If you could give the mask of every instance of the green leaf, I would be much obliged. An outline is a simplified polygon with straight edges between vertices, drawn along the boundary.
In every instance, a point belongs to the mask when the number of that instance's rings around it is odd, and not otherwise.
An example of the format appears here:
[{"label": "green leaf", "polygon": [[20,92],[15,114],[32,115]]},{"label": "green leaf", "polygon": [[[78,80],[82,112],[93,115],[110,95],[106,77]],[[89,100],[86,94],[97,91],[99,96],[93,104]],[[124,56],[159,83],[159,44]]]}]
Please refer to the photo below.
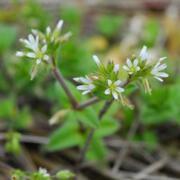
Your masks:
[{"label": "green leaf", "polygon": [[102,162],[103,159],[104,161],[107,154],[107,150],[102,139],[95,136],[94,137],[91,142],[91,144],[89,150],[87,154],[87,157],[92,160],[98,160]]},{"label": "green leaf", "polygon": [[108,116],[107,118],[107,116],[103,118],[98,129],[96,130],[95,135],[97,137],[105,137],[113,134],[118,130],[119,126],[118,121],[117,123],[116,119],[113,118]]},{"label": "green leaf", "polygon": [[76,146],[81,144],[82,140],[82,136],[79,134],[78,129],[77,123],[73,120],[75,119],[68,120],[67,118],[67,121],[50,135],[50,139],[47,147],[49,151],[55,151],[60,150],[71,147]]},{"label": "green leaf", "polygon": [[81,121],[82,123],[93,128],[97,128],[99,125],[99,120],[97,114],[97,113],[92,107],[88,107],[81,111],[75,112],[75,114],[77,118],[77,120]]}]

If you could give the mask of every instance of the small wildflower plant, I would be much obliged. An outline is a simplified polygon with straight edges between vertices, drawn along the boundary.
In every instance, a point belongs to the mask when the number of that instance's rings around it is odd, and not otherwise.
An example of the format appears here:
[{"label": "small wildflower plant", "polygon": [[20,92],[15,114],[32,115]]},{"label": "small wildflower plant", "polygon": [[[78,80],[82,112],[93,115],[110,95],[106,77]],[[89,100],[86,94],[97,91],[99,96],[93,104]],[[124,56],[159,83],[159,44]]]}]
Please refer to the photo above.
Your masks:
[{"label": "small wildflower plant", "polygon": [[52,61],[52,55],[56,54],[56,52],[60,45],[65,41],[71,36],[71,33],[69,32],[62,35],[61,32],[63,24],[63,20],[60,20],[57,24],[54,30],[53,30],[48,26],[46,29],[45,33],[39,31],[35,29],[33,29],[31,34],[29,34],[27,39],[22,39],[21,37],[20,42],[23,44],[24,48],[22,51],[17,51],[15,56],[27,58],[31,60],[33,65],[31,72],[31,81],[35,77],[38,71],[39,66],[41,66],[43,64],[48,65],[46,64],[54,65],[55,63],[56,62]]},{"label": "small wildflower plant", "polygon": [[74,179],[75,176],[74,175],[71,171],[67,170],[62,170],[58,171],[55,175],[54,173],[53,175],[48,172],[47,169],[43,168],[40,167],[39,170],[31,173],[27,173],[23,171],[19,170],[14,170],[12,173],[11,179],[13,180],[15,179],[20,180],[20,179],[24,180],[28,179],[33,180],[52,180],[54,179],[59,180],[70,180]]},{"label": "small wildflower plant", "polygon": [[162,71],[167,68],[167,64],[161,62],[166,59],[166,57],[162,57],[155,61],[155,60],[151,59],[151,55],[147,50],[147,48],[145,45],[137,56],[133,55],[132,58],[127,58],[126,63],[126,64],[122,66],[123,69],[128,75],[127,81],[123,82],[121,77],[122,71],[119,64],[114,64],[113,62],[109,62],[106,66],[102,64],[98,57],[95,55],[93,55],[94,62],[96,63],[97,67],[97,72],[93,74],[87,75],[84,77],[78,77],[74,78],[75,81],[82,84],[77,86],[78,90],[82,91],[82,94],[92,93],[93,94],[100,97],[105,98],[106,96],[114,99],[115,100],[121,100],[122,104],[126,104],[123,97],[123,93],[124,93],[126,89],[125,87],[126,83],[136,82],[138,79],[144,85],[145,91],[145,92],[150,93],[151,93],[151,89],[149,83],[149,79],[152,77],[162,82],[164,78],[168,77],[168,74]]},{"label": "small wildflower plant", "polygon": [[[153,78],[162,82],[169,75],[164,71],[168,66],[163,62],[167,57],[162,57],[158,59],[154,59],[148,51],[146,46],[143,46],[140,52],[134,55],[127,59],[125,65],[115,64],[112,60],[106,64],[102,63],[102,61],[95,55],[91,56],[96,65],[95,71],[83,77],[75,77],[72,79],[76,82],[77,88],[83,95],[90,95],[94,97],[82,103],[79,103],[76,98],[71,91],[66,82],[59,68],[57,68],[56,57],[56,52],[63,42],[67,41],[71,35],[70,31],[69,33],[61,34],[63,23],[61,19],[56,26],[53,31],[48,25],[44,33],[37,30],[32,30],[32,32],[27,39],[20,39],[20,41],[24,47],[23,51],[19,51],[15,54],[19,57],[27,58],[32,60],[33,65],[31,73],[31,79],[33,79],[36,75],[40,66],[45,65],[50,66],[52,70],[54,76],[59,83],[69,99],[73,111],[85,110],[83,118],[88,119],[84,116],[90,116],[90,120],[97,123],[96,121],[100,121],[110,106],[114,101],[119,102],[123,105],[130,107],[132,107],[130,104],[126,94],[127,90],[127,86],[132,83],[139,85],[139,83],[143,85],[146,93],[151,93],[151,89],[149,81]],[[83,161],[94,133],[94,129],[92,128],[84,144],[85,144],[80,153],[80,157],[79,164]],[[105,104],[99,112],[97,116],[92,115],[93,109],[89,109],[88,105],[89,106],[100,101],[100,100],[104,100]],[[37,175],[49,180],[49,175],[45,169],[39,169]],[[58,112],[57,117],[61,116],[66,112],[70,112],[68,108],[68,111]],[[125,80],[121,75],[125,73],[127,74],[127,78]],[[67,172],[57,174],[60,175],[66,176]],[[54,119],[50,122],[53,124],[55,120]]]}]

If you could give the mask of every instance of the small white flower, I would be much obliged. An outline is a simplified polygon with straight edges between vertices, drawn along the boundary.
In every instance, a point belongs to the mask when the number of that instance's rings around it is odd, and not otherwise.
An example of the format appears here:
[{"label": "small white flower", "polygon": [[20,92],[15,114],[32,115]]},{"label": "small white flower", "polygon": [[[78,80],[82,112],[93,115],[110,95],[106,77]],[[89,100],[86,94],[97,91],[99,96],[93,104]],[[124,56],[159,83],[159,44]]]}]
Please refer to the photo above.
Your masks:
[{"label": "small white flower", "polygon": [[50,177],[50,175],[45,168],[39,168],[39,173],[45,177]]},{"label": "small white flower", "polygon": [[129,73],[130,74],[132,74],[139,71],[140,69],[140,67],[138,65],[139,61],[138,63],[138,59],[135,59],[133,62],[129,59],[127,59],[126,64],[128,65],[124,65],[123,68],[123,69]]},{"label": "small white flower", "polygon": [[56,30],[61,31],[63,24],[64,23],[63,20],[59,20],[58,24],[57,22]]},{"label": "small white flower", "polygon": [[119,69],[119,64],[115,64],[114,67],[113,71],[116,73],[118,73]]},{"label": "small white flower", "polygon": [[46,34],[48,37],[51,33],[51,28],[48,26],[46,29]]},{"label": "small white flower", "polygon": [[[59,20],[55,28],[54,29],[53,31],[49,26],[46,28],[46,34],[45,41],[51,40],[49,41],[54,42],[56,43],[59,39],[59,36],[61,32],[63,25],[63,20]],[[66,37],[64,38],[70,38],[68,37],[70,36]]]},{"label": "small white flower", "polygon": [[[50,58],[49,57],[46,53],[47,49],[47,44],[42,45],[39,41],[39,37],[38,35],[34,35],[30,34],[28,36],[28,39],[20,39],[20,40],[24,45],[27,49],[27,52],[18,51],[16,52],[16,56],[22,57],[24,56],[29,58],[34,59],[36,60],[36,64],[40,64],[43,61],[49,61]],[[35,34],[35,29],[34,32]]]},{"label": "small white flower", "polygon": [[168,67],[167,66],[166,64],[161,64],[161,62],[165,59],[167,58],[165,57],[160,58],[159,60],[152,69],[151,72],[151,73],[154,77],[155,78],[160,81],[162,82],[164,80],[161,78],[165,78],[168,77],[168,74],[164,72],[160,72]]},{"label": "small white flower", "polygon": [[119,95],[123,92],[124,92],[124,88],[120,87],[121,83],[121,82],[122,81],[118,80],[114,82],[112,82],[112,81],[108,79],[107,81],[108,87],[105,91],[104,90],[105,95],[112,95],[114,99],[118,100],[119,99]]},{"label": "small white flower", "polygon": [[96,63],[98,67],[102,64],[101,63],[99,59],[96,55],[93,55],[93,59],[95,63]]},{"label": "small white flower", "polygon": [[147,50],[147,46],[143,46],[143,48],[141,50],[139,55],[142,61],[145,61],[149,59],[150,55]]},{"label": "small white flower", "polygon": [[95,87],[95,85],[94,85],[92,80],[88,77],[87,76],[85,77],[79,77],[73,78],[76,82],[83,83],[83,85],[81,85],[77,86],[77,89],[84,92],[81,93],[84,95],[89,93],[92,92],[92,91]]}]

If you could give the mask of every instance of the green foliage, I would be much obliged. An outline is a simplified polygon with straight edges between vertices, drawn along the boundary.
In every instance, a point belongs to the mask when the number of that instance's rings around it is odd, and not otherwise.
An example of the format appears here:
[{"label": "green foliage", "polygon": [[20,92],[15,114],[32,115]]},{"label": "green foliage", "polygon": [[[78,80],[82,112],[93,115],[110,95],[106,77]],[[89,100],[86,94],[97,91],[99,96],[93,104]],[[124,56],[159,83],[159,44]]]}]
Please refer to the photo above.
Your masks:
[{"label": "green foliage", "polygon": [[142,44],[146,44],[149,47],[153,47],[155,44],[157,40],[158,34],[159,32],[160,34],[160,24],[157,20],[152,18],[153,19],[149,19],[146,21],[143,33],[143,37],[142,42],[143,40]]},{"label": "green foliage", "polygon": [[26,107],[21,108],[23,109],[19,109],[16,104],[15,99],[13,96],[11,96],[5,99],[1,100],[0,107],[1,111],[0,112],[0,118],[2,118],[6,120],[7,121],[7,125],[8,127],[18,129],[27,128],[27,126],[31,123],[32,119],[31,115],[28,108]]},{"label": "green foliage", "polygon": [[[79,40],[75,38],[71,38],[71,40],[67,43],[62,46],[60,52],[58,53],[60,53],[58,57],[59,68],[60,68],[65,76],[67,76],[71,77],[73,73],[73,77],[86,74],[88,72],[92,72],[93,68],[93,63],[91,58],[91,54],[88,49],[85,42],[81,40]],[[81,44],[81,46],[78,45]],[[78,47],[80,48],[77,48]]]},{"label": "green foliage", "polygon": [[179,84],[174,84],[176,85],[167,85],[169,86],[160,87],[154,90],[153,91],[151,96],[145,96],[144,99],[143,103],[144,103],[141,109],[141,119],[144,124],[156,124],[163,123],[167,121],[174,121],[178,123],[179,123],[180,113],[179,109],[180,105],[179,103],[180,101],[180,96],[179,94],[180,88]]},{"label": "green foliage", "polygon": [[19,170],[15,170],[12,172],[11,179],[14,180],[24,180],[26,176],[26,175],[23,171]]},{"label": "green foliage", "polygon": [[61,8],[60,13],[60,18],[64,20],[68,25],[68,29],[72,29],[71,30],[74,36],[75,35],[76,35],[80,33],[81,27],[82,12],[81,11],[80,12],[78,8],[74,7],[63,7],[65,8]]},{"label": "green foliage", "polygon": [[75,175],[75,174],[68,170],[62,170],[58,172],[57,172],[56,176],[58,180],[70,180],[74,179]]},{"label": "green foliage", "polygon": [[5,145],[5,148],[7,152],[12,153],[18,155],[20,152],[21,151],[20,140],[21,137],[19,133],[15,132],[8,132],[10,133],[6,134],[6,139],[7,141]]},{"label": "green foliage", "polygon": [[47,147],[48,147],[48,150],[53,151],[60,150],[74,146],[80,145],[82,142],[82,137],[78,130],[78,128],[79,128],[77,123],[73,116],[73,113],[70,113],[68,119],[67,117],[66,122],[51,134],[50,137],[49,143]]},{"label": "green foliage", "polygon": [[79,111],[75,112],[76,119],[80,121],[86,125],[87,125],[93,128],[97,128],[99,125],[99,120],[97,114],[97,112],[91,107],[89,107],[83,110],[84,111]]},{"label": "green foliage", "polygon": [[99,32],[108,37],[112,37],[112,36],[116,35],[119,30],[124,22],[124,16],[107,15],[103,15],[101,16],[97,19],[96,26]]},{"label": "green foliage", "polygon": [[46,12],[42,6],[35,0],[27,0],[21,10],[20,14],[23,18],[22,17],[22,21],[25,21],[26,19],[27,24],[32,28],[37,28],[41,30],[43,30],[48,24],[50,20],[50,14]]},{"label": "green foliage", "polygon": [[101,161],[102,163],[103,159],[104,161],[107,154],[107,148],[106,148],[104,143],[103,140],[104,139],[99,138],[95,136],[95,138],[94,136],[91,142],[89,150],[87,154],[87,157],[92,160]]},{"label": "green foliage", "polygon": [[17,35],[16,28],[12,26],[4,24],[0,24],[0,38],[1,36],[0,45],[0,54],[1,54],[11,47],[15,40]]}]

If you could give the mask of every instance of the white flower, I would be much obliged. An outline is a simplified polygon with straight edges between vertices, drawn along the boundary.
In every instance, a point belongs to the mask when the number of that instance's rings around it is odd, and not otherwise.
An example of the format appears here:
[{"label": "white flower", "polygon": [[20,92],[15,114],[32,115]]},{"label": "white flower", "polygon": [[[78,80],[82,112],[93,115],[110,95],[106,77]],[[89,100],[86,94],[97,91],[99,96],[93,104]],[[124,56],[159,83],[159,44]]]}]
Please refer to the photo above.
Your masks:
[{"label": "white flower", "polygon": [[73,78],[76,82],[83,83],[83,85],[81,85],[77,86],[77,89],[84,92],[81,93],[84,95],[89,93],[92,92],[92,91],[95,87],[95,85],[94,85],[92,80],[88,77],[87,76],[85,77],[79,77]]},{"label": "white flower", "polygon": [[49,57],[46,53],[47,49],[47,44],[41,45],[43,44],[40,44],[39,40],[39,36],[37,35],[33,36],[31,33],[29,36],[28,34],[28,39],[20,39],[20,40],[24,45],[27,49],[27,52],[18,51],[16,52],[16,56],[22,57],[24,56],[29,58],[34,59],[36,60],[36,64],[40,64],[43,60],[44,61],[48,62],[49,61]]},{"label": "white flower", "polygon": [[[61,30],[62,30],[63,24],[64,23],[63,20],[59,20],[54,30],[52,31],[50,27],[48,26],[46,29],[46,37],[47,39],[45,40],[46,42],[48,38],[52,43],[53,42],[54,42],[58,41]],[[69,36],[68,37],[69,39]]]},{"label": "white flower", "polygon": [[44,177],[50,177],[50,175],[45,168],[39,168],[39,173]]},{"label": "white flower", "polygon": [[164,80],[161,78],[165,78],[168,77],[168,74],[164,72],[160,72],[168,67],[167,66],[166,64],[161,64],[161,62],[165,59],[167,58],[165,57],[160,58],[159,60],[152,69],[151,72],[151,73],[154,77],[155,78],[160,81],[162,82]]},{"label": "white flower", "polygon": [[93,55],[93,59],[95,63],[96,63],[98,67],[102,64],[101,63],[99,59],[96,55]]},{"label": "white flower", "polygon": [[56,27],[55,30],[60,31],[61,31],[63,24],[64,23],[63,20],[59,20],[59,22],[58,22]]},{"label": "white flower", "polygon": [[121,83],[121,82],[122,81],[118,80],[114,82],[112,82],[112,81],[108,79],[107,81],[108,87],[105,91],[104,90],[105,95],[112,95],[114,99],[118,100],[119,99],[119,95],[123,92],[124,92],[124,88],[120,87]]},{"label": "white flower", "polygon": [[129,59],[127,59],[126,64],[128,65],[125,65],[124,64],[123,69],[129,73],[130,74],[132,74],[140,70],[140,67],[138,65],[139,61],[138,63],[138,59],[135,59],[132,64],[132,61]]},{"label": "white flower", "polygon": [[142,61],[147,61],[150,57],[150,55],[147,50],[147,46],[143,46],[143,48],[141,50],[139,55]]},{"label": "white flower", "polygon": [[113,71],[116,73],[118,73],[119,69],[119,64],[115,64],[114,67]]}]

